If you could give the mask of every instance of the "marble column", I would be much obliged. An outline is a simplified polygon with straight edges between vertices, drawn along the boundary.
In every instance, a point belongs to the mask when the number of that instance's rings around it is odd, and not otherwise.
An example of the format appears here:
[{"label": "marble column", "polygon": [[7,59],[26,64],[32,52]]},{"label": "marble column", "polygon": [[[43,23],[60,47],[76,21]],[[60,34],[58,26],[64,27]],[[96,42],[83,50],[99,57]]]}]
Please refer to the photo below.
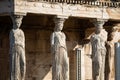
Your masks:
[{"label": "marble column", "polygon": [[66,37],[64,33],[63,31],[62,33],[63,25],[64,27],[65,18],[56,17],[54,18],[55,26],[54,31],[51,36],[51,46],[52,60],[52,80],[69,80],[69,61],[67,49],[66,44]]},{"label": "marble column", "polygon": [[11,17],[13,24],[13,28],[10,32],[9,38],[10,40],[10,80],[25,80],[26,65],[25,56],[25,38],[24,33],[20,28],[20,27],[22,23],[23,16],[19,15],[11,15]]},{"label": "marble column", "polygon": [[115,45],[115,80],[120,80],[120,43],[117,42]]},{"label": "marble column", "polygon": [[106,32],[104,28],[103,30],[103,26],[106,20],[99,19],[95,19],[94,21],[93,19],[93,22],[95,26],[96,30],[95,28],[95,33],[92,35],[90,41],[91,39],[92,51],[92,56],[91,54],[92,62],[92,68],[93,76],[93,80],[104,80],[105,73],[104,75],[105,62],[106,50],[105,43],[107,40],[107,32]]},{"label": "marble column", "polygon": [[76,72],[76,80],[85,80],[85,70],[84,57],[84,48],[77,48],[76,51],[76,62],[77,60],[76,64],[77,62],[76,67],[77,69],[76,70],[77,74]]}]

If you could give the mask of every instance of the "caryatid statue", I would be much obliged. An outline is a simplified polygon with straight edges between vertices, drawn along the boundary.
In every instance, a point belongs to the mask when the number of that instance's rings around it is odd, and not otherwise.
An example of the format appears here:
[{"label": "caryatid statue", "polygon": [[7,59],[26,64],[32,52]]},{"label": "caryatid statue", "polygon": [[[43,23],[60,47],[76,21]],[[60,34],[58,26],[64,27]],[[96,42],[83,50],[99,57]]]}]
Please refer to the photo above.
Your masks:
[{"label": "caryatid statue", "polygon": [[107,32],[106,32],[104,28],[103,30],[103,27],[104,21],[100,20],[101,21],[96,21],[95,25],[96,29],[95,33],[91,36],[91,40],[92,50],[92,57],[91,55],[92,59],[92,63],[93,75],[93,80],[104,80],[104,77],[105,73],[104,75],[105,62],[106,50],[105,43],[107,40]]},{"label": "caryatid statue", "polygon": [[17,15],[12,15],[11,17],[13,24],[13,28],[10,32],[10,37],[9,35],[10,41],[10,71],[11,69],[10,73],[11,75],[10,80],[25,80],[26,65],[25,56],[25,41],[24,32],[20,29],[19,28],[21,25],[23,16]]},{"label": "caryatid statue", "polygon": [[107,57],[106,62],[106,78],[104,79],[108,80],[112,80],[115,79],[115,68],[114,70],[115,66],[114,67],[115,63],[114,58],[115,60],[114,56],[115,58],[115,43],[119,41],[120,39],[120,32],[119,31],[120,27],[119,29],[120,25],[119,24],[115,24],[117,25],[113,26],[112,31],[110,34],[110,37],[109,35],[108,41],[106,46],[107,50],[107,52],[106,59]]},{"label": "caryatid statue", "polygon": [[66,42],[66,38],[65,34],[61,31],[63,28],[63,26],[65,19],[61,18],[56,18],[54,19],[55,23],[55,26],[54,31],[51,36],[51,41],[52,55],[52,80],[69,80],[69,72],[68,74],[69,70],[69,64],[67,51]]}]

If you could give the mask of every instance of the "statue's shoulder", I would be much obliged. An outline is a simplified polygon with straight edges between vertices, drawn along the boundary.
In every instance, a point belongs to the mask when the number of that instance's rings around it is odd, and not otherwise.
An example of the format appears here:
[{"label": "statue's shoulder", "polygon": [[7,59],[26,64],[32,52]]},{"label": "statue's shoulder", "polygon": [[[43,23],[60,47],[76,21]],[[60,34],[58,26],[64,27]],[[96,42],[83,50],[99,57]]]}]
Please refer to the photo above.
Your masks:
[{"label": "statue's shoulder", "polygon": [[11,31],[10,29],[10,34],[13,34],[14,33],[14,29],[12,29]]},{"label": "statue's shoulder", "polygon": [[18,29],[18,31],[22,32],[23,33],[24,33],[22,29]]},{"label": "statue's shoulder", "polygon": [[62,32],[60,33],[64,34],[66,33]]},{"label": "statue's shoulder", "polygon": [[57,32],[54,32],[51,34],[55,36],[58,35],[60,34]]},{"label": "statue's shoulder", "polygon": [[91,38],[94,38],[96,35],[94,32],[91,36]]},{"label": "statue's shoulder", "polygon": [[65,33],[63,32],[60,33],[65,36]]},{"label": "statue's shoulder", "polygon": [[109,33],[104,29],[103,28],[102,33],[103,35],[107,35]]},{"label": "statue's shoulder", "polygon": [[54,37],[56,34],[54,31],[51,35],[51,37]]},{"label": "statue's shoulder", "polygon": [[18,29],[14,31],[18,34],[24,35],[24,33],[22,29]]},{"label": "statue's shoulder", "polygon": [[53,31],[51,35],[55,35],[55,31],[54,33]]}]

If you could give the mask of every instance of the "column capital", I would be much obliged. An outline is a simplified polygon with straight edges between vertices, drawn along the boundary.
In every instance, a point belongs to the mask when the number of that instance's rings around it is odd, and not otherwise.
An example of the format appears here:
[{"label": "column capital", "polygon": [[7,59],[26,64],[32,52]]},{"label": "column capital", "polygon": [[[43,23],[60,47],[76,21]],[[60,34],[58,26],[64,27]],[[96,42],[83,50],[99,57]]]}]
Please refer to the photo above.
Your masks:
[{"label": "column capital", "polygon": [[64,23],[65,19],[63,18],[59,18],[55,17],[54,20],[55,25],[56,24],[60,23]]},{"label": "column capital", "polygon": [[68,19],[69,16],[60,15],[56,15],[58,16],[55,16],[55,18],[59,18]]},{"label": "column capital", "polygon": [[58,15],[54,17],[54,20],[55,24],[58,23],[56,24],[60,23],[64,23],[65,20],[68,19],[68,16]]},{"label": "column capital", "polygon": [[63,16],[55,16],[54,19],[55,26],[56,24],[58,26],[60,24],[64,24],[64,23],[67,18]]},{"label": "column capital", "polygon": [[116,31],[120,30],[120,23],[117,23],[112,26],[112,31],[115,31],[118,30]]},{"label": "column capital", "polygon": [[28,14],[25,12],[11,12],[10,15],[19,15],[26,16]]},{"label": "column capital", "polygon": [[103,28],[103,26],[105,23],[106,22],[109,20],[105,19],[95,18],[97,19],[91,19],[90,22],[92,22],[95,26],[97,28]]},{"label": "column capital", "polygon": [[13,24],[13,28],[15,29],[20,27],[22,23],[23,15],[13,15],[9,16],[11,17]]}]

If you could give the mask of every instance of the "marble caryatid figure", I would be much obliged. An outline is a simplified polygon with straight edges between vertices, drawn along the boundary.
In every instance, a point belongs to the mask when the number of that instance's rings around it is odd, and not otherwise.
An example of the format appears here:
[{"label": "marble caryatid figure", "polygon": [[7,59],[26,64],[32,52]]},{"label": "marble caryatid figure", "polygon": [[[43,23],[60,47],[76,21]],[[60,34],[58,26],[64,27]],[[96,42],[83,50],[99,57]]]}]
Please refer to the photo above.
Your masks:
[{"label": "marble caryatid figure", "polygon": [[115,66],[114,58],[115,60],[114,56],[115,58],[115,43],[119,41],[120,39],[120,34],[119,29],[120,29],[118,25],[118,24],[114,26],[113,25],[112,32],[111,31],[110,35],[108,39],[107,46],[106,44],[107,52],[106,59],[107,57],[106,62],[106,78],[104,79],[108,80],[112,80],[115,79],[115,69],[113,68],[115,68],[114,64]]},{"label": "marble caryatid figure", "polygon": [[63,25],[65,20],[62,18],[56,18],[54,19],[55,23],[55,26],[54,31],[51,36],[51,41],[52,55],[52,80],[68,80],[69,76],[68,71],[69,73],[68,69],[69,71],[69,65],[67,64],[69,64],[67,51],[66,42],[66,38],[65,34],[61,31],[63,29]]},{"label": "marble caryatid figure", "polygon": [[105,62],[106,50],[105,43],[107,40],[107,32],[106,32],[104,28],[103,30],[103,27],[104,21],[99,21],[95,23],[96,29],[95,33],[91,36],[91,40],[92,50],[92,57],[91,55],[92,59],[92,63],[93,75],[93,80],[104,80],[104,74]]},{"label": "marble caryatid figure", "polygon": [[23,31],[20,29],[19,28],[21,25],[23,16],[16,15],[12,15],[11,17],[13,24],[13,28],[10,32],[10,71],[11,69],[10,73],[11,75],[10,80],[25,80],[26,65],[25,56],[25,39]]}]

